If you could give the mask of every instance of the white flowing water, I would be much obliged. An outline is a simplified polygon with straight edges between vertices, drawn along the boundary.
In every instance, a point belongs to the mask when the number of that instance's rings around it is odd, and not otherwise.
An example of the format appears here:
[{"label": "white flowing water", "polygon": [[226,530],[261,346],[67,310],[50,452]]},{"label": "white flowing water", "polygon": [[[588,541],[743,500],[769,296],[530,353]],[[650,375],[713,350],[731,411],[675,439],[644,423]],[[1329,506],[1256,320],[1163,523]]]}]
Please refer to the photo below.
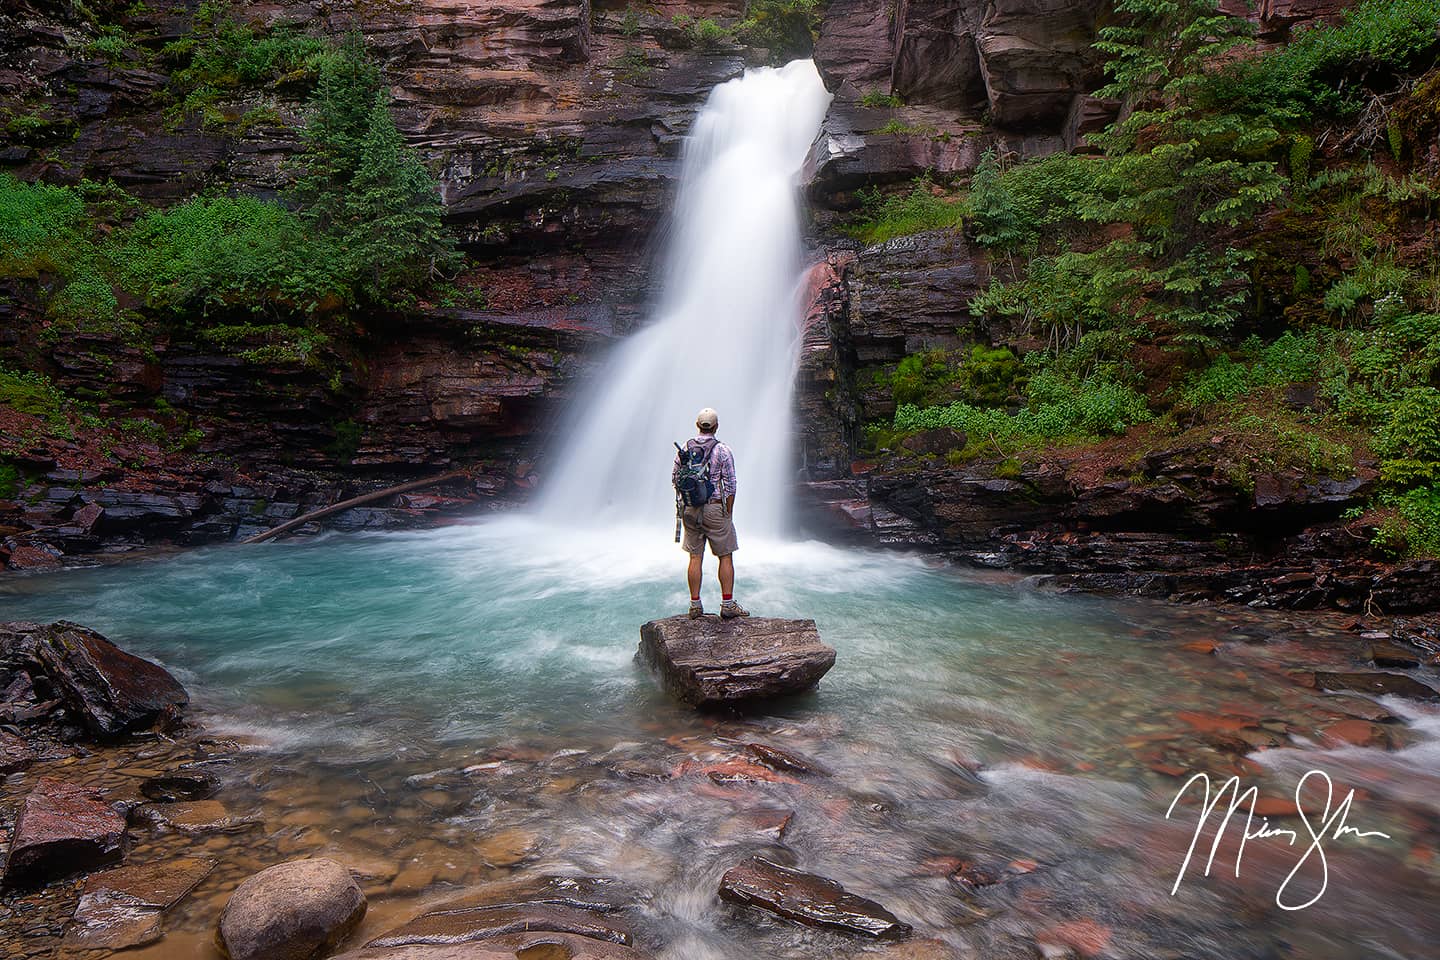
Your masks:
[{"label": "white flowing water", "polygon": [[668,474],[673,446],[694,434],[694,414],[706,405],[720,412],[720,436],[733,450],[737,463],[744,530],[770,534],[780,530],[791,472],[790,397],[798,343],[798,283],[801,267],[801,240],[796,177],[831,99],[810,61],[797,61],[779,69],[759,68],[717,87],[695,122],[686,150],[663,297],[656,319],[617,348],[605,371],[569,418],[557,470],[547,481],[541,512],[551,520],[592,524],[663,524],[675,501]]}]

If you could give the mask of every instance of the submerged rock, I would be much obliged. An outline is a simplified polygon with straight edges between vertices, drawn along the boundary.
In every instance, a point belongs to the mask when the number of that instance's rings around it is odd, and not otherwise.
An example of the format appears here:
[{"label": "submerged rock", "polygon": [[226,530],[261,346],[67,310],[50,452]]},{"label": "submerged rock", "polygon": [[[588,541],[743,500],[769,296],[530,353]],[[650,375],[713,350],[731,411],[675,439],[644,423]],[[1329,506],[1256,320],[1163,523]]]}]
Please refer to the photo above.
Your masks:
[{"label": "submerged rock", "polygon": [[121,861],[124,857],[127,839],[125,819],[102,800],[99,791],[43,776],[21,805],[4,871],[4,885],[13,887],[42,883],[78,872],[92,870]]},{"label": "submerged rock", "polygon": [[912,929],[875,901],[847,892],[841,884],[829,879],[784,867],[760,857],[751,857],[727,871],[722,878],[718,894],[723,900],[758,907],[807,925],[830,928],[881,938],[899,938],[909,934]]},{"label": "submerged rock", "polygon": [[140,787],[141,794],[151,801],[167,803],[208,800],[218,792],[220,785],[219,778],[210,773],[179,771],[145,780]]},{"label": "submerged rock", "polygon": [[370,941],[367,946],[386,947],[416,944],[456,944],[491,939],[514,932],[541,931],[570,934],[627,945],[632,942],[631,931],[623,921],[587,910],[556,904],[522,904],[486,906],[434,911],[420,916],[394,931]]},{"label": "submerged rock", "polygon": [[71,622],[61,621],[35,630],[33,637],[35,659],[62,700],[96,737],[110,738],[153,724],[162,714],[185,705],[189,697],[179,682],[162,667],[125,652],[97,632]]},{"label": "submerged rock", "polygon": [[182,858],[177,860],[123,867],[87,877],[81,888],[81,897],[74,915],[75,922],[66,930],[64,944],[67,950],[122,949],[153,943],[163,935],[163,913],[186,897],[213,869],[216,861],[197,858]]},{"label": "submerged rock", "polygon": [[672,693],[686,703],[702,708],[739,704],[800,692],[813,686],[833,666],[837,655],[834,649],[822,643],[813,620],[795,620],[775,618],[745,618],[727,621],[709,615],[694,620],[681,616],[648,622],[642,626],[639,655],[655,670]]},{"label": "submerged rock", "polygon": [[338,956],[333,960],[514,960],[518,957],[542,960],[647,960],[647,956],[627,946],[570,934],[542,931],[529,931],[507,934],[479,942],[455,944],[412,944],[390,947],[367,947]]},{"label": "submerged rock", "polygon": [[229,899],[219,921],[217,943],[229,960],[310,960],[339,944],[363,919],[367,906],[365,897],[346,867],[334,860],[318,858],[292,861],[265,869],[242,882]]},{"label": "submerged rock", "polygon": [[0,776],[11,774],[27,768],[37,759],[37,753],[26,740],[4,731],[0,731]]},{"label": "submerged rock", "polygon": [[1357,672],[1349,673],[1327,672],[1315,672],[1315,685],[1320,689],[1328,691],[1351,691],[1375,695],[1395,695],[1411,699],[1432,702],[1440,701],[1440,692],[1407,675],[1384,672]]}]

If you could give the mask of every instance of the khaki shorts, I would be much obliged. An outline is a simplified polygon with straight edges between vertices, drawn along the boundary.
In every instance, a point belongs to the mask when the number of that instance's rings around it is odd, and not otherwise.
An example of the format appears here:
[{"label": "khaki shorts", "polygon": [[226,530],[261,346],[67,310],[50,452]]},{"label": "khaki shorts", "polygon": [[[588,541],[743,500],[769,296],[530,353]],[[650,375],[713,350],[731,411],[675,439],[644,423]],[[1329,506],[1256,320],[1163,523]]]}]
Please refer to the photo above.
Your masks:
[{"label": "khaki shorts", "polygon": [[684,531],[683,548],[692,555],[703,554],[707,540],[712,554],[718,557],[727,556],[739,548],[732,518],[721,502],[712,501],[701,507],[686,507],[682,515]]}]

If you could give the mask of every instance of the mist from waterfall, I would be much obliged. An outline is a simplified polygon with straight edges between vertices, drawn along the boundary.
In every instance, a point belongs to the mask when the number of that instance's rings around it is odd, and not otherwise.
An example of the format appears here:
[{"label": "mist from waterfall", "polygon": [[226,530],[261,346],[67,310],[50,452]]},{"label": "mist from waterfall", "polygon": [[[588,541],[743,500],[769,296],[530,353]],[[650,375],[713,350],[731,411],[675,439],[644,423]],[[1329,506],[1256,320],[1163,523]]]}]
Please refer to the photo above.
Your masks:
[{"label": "mist from waterfall", "polygon": [[694,413],[709,405],[720,413],[719,437],[734,450],[739,478],[737,513],[747,533],[776,534],[783,523],[792,467],[790,432],[792,383],[799,343],[801,231],[796,178],[831,99],[811,61],[796,61],[782,68],[756,68],[715,88],[695,121],[686,145],[663,296],[655,320],[620,344],[582,401],[572,408],[540,505],[546,519],[586,525],[651,524],[673,515],[674,497],[669,477],[675,443],[694,435]]}]

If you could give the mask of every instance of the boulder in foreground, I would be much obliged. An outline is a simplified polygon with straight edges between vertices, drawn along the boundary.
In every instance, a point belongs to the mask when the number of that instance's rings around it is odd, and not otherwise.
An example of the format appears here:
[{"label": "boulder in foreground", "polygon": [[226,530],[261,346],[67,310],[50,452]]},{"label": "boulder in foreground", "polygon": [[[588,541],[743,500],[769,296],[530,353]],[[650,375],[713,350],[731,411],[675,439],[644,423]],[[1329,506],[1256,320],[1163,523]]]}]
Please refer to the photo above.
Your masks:
[{"label": "boulder in foreground", "polygon": [[682,701],[701,708],[738,704],[796,693],[812,687],[833,666],[837,652],[822,642],[813,620],[752,617],[725,621],[712,615],[692,620],[684,615],[649,622],[642,626],[639,655],[660,674],[663,683]]},{"label": "boulder in foreground", "polygon": [[758,907],[803,924],[888,939],[900,938],[908,935],[912,929],[878,903],[846,891],[842,885],[832,880],[785,867],[760,857],[751,857],[727,871],[722,878],[719,893],[724,900]]},{"label": "boulder in foreground", "polygon": [[231,896],[220,918],[217,941],[224,955],[233,960],[310,960],[329,951],[357,927],[366,912],[366,899],[347,869],[335,860],[316,858],[291,861],[268,868],[243,881]]},{"label": "boulder in foreground", "polygon": [[99,792],[68,782],[42,776],[25,799],[20,809],[4,871],[5,886],[24,886],[42,883],[74,873],[92,870],[121,861],[125,854],[127,839],[125,818],[103,801]]},{"label": "boulder in foreground", "polygon": [[12,671],[5,681],[13,683],[23,673],[33,686],[48,688],[95,738],[112,739],[147,726],[184,706],[189,699],[183,687],[171,674],[156,664],[125,652],[95,631],[66,620],[47,625],[17,622],[0,623],[0,672]]}]

